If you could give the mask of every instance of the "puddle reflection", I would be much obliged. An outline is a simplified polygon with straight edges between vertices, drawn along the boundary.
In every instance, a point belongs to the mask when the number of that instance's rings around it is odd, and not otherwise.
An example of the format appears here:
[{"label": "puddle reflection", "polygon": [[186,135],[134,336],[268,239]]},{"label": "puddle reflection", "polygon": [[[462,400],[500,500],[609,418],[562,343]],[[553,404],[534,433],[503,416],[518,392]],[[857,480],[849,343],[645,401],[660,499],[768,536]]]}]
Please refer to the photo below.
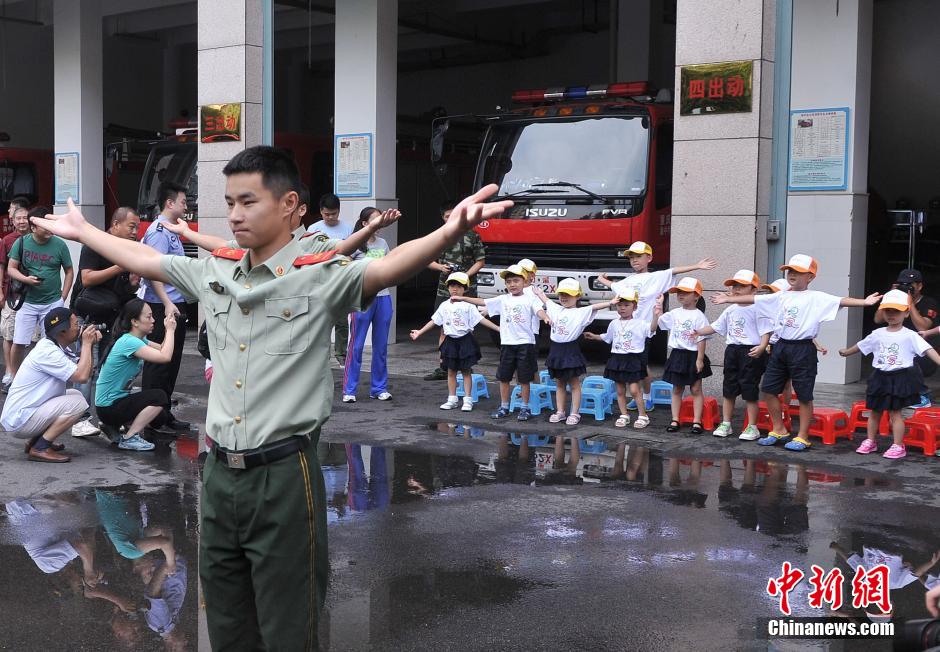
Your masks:
[{"label": "puddle reflection", "polygon": [[[130,485],[118,487],[92,488],[6,502],[0,520],[0,561],[9,590],[0,602],[8,616],[0,625],[0,639],[5,649],[34,649],[41,638],[49,649],[195,650],[197,645],[196,582],[196,502],[193,495],[184,496],[178,486],[144,493]],[[8,617],[16,612],[22,617]]]}]

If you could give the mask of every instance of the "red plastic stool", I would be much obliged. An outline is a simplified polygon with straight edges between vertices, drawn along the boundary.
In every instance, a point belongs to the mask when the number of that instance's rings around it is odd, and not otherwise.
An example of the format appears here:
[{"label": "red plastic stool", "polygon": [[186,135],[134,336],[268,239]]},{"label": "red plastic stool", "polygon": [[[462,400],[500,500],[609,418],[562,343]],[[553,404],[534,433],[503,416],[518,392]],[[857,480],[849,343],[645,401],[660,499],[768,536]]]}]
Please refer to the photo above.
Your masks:
[{"label": "red plastic stool", "polygon": [[820,472],[807,472],[807,477],[811,480],[826,483],[839,483],[843,481],[844,477],[840,475],[829,474]]},{"label": "red plastic stool", "polygon": [[843,411],[835,408],[825,408],[821,407],[813,409],[813,416],[808,430],[808,434],[822,438],[824,444],[834,445],[839,437],[851,440],[853,430],[850,424],[849,415]]},{"label": "red plastic stool", "polygon": [[[703,405],[702,418],[701,422],[704,429],[711,430],[717,427],[720,422],[720,414],[717,400],[713,397],[705,396]],[[693,398],[690,396],[683,398],[681,405],[679,419],[680,424],[690,424],[694,422],[694,417]]]},{"label": "red plastic stool", "polygon": [[[758,413],[756,425],[759,430],[771,431],[773,427],[768,408],[765,402],[761,401],[758,404]],[[792,422],[791,415],[787,412],[783,412],[783,419],[786,430],[791,431]],[[743,428],[747,428],[749,424],[749,419],[746,410],[744,419]]]},{"label": "red plastic stool", "polygon": [[903,441],[906,446],[913,446],[922,449],[925,455],[934,456],[938,447],[938,436],[940,436],[940,413],[926,413],[922,410],[917,410],[913,417],[905,421],[906,433]]},{"label": "red plastic stool", "polygon": [[[849,423],[852,431],[861,430],[867,430],[868,419],[870,411],[866,406],[866,402],[864,400],[853,403]],[[890,433],[890,424],[888,412],[884,411],[880,420],[878,432],[883,435]]]}]

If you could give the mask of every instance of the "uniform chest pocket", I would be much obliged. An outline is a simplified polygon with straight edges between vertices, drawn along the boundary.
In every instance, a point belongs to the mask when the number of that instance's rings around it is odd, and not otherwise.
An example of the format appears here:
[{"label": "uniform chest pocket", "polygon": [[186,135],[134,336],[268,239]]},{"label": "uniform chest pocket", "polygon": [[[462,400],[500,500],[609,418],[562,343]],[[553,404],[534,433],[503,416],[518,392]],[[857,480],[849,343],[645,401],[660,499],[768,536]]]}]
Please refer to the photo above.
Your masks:
[{"label": "uniform chest pocket", "polygon": [[210,342],[214,342],[215,349],[225,349],[227,338],[227,323],[232,302],[232,297],[229,295],[220,295],[213,292],[205,294],[204,307],[206,315],[207,328],[210,338]]},{"label": "uniform chest pocket", "polygon": [[310,298],[306,296],[296,296],[292,297],[273,298],[265,300],[265,353],[276,355],[284,355],[300,353],[306,351],[309,345],[311,334]]}]

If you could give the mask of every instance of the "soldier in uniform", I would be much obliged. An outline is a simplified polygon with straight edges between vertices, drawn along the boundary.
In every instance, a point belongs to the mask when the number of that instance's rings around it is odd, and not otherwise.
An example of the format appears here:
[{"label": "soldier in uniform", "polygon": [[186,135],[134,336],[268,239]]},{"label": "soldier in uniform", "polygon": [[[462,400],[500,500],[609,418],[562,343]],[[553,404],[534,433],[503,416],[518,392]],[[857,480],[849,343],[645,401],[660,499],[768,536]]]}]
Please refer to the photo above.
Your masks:
[{"label": "soldier in uniform", "polygon": [[[481,239],[476,231],[471,230],[464,233],[463,237],[446,250],[442,252],[438,260],[428,265],[428,269],[438,271],[440,275],[434,307],[435,312],[444,301],[449,300],[449,292],[447,288],[446,279],[452,272],[459,271],[466,273],[470,279],[470,285],[464,296],[471,297],[477,297],[477,287],[476,274],[485,265],[485,248]],[[448,377],[446,371],[442,365],[425,376],[424,380],[444,380]],[[451,214],[454,207],[453,203],[444,203],[441,208],[442,220],[446,223]],[[443,341],[443,332],[440,333],[439,344]]]},{"label": "soldier in uniform", "polygon": [[404,243],[383,258],[354,261],[326,249],[332,241],[297,237],[292,223],[297,208],[299,180],[296,166],[287,154],[270,147],[252,147],[236,155],[224,168],[229,223],[239,248],[223,248],[202,259],[162,255],[145,245],[109,235],[88,224],[70,199],[68,214],[36,220],[53,233],[85,244],[123,268],[154,280],[171,283],[188,297],[203,302],[214,369],[206,425],[209,453],[203,473],[200,567],[211,646],[214,650],[316,649],[318,611],[324,598],[328,570],[324,485],[315,450],[320,431],[331,412],[333,381],[329,366],[330,332],[336,317],[365,307],[380,289],[397,285],[416,274],[474,225],[511,207],[511,201],[482,203],[498,190],[491,184],[457,205],[446,225],[422,238]]}]

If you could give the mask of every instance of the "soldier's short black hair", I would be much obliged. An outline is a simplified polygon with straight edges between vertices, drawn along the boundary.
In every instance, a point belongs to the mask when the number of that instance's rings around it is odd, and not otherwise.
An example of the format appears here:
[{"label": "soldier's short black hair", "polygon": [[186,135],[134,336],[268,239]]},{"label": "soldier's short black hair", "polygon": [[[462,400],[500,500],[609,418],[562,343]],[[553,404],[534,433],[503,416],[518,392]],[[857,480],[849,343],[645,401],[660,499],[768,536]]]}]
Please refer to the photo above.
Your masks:
[{"label": "soldier's short black hair", "polygon": [[319,208],[329,210],[340,210],[340,199],[333,193],[326,193],[321,196],[319,200]]},{"label": "soldier's short black hair", "polygon": [[300,177],[297,166],[289,154],[279,148],[268,146],[256,146],[244,150],[233,157],[223,169],[223,173],[226,177],[236,174],[243,174],[260,173],[262,177],[262,185],[276,198],[280,198],[289,191],[298,191],[301,187]]},{"label": "soldier's short black hair", "polygon": [[157,210],[164,210],[167,200],[176,200],[180,193],[186,193],[187,188],[181,184],[173,181],[164,181],[159,186],[157,192]]}]

